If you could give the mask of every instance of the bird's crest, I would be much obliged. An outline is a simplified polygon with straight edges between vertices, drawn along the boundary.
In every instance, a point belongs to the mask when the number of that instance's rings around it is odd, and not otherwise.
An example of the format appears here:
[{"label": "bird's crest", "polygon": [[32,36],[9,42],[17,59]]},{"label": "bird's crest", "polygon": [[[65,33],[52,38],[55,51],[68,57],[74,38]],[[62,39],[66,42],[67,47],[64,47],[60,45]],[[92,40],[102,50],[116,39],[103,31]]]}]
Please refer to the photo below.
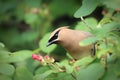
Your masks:
[{"label": "bird's crest", "polygon": [[63,29],[66,29],[70,26],[66,26],[58,28],[52,32],[50,38],[53,36],[54,36],[55,33]]}]

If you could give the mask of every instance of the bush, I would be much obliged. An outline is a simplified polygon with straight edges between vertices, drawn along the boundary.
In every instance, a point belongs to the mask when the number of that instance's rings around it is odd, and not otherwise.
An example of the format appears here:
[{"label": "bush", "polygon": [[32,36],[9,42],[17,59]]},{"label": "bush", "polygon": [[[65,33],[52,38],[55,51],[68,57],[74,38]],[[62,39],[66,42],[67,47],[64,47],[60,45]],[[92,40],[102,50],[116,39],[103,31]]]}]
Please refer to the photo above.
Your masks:
[{"label": "bush", "polygon": [[[0,11],[0,42],[1,40],[0,47],[0,80],[69,80],[119,80],[120,78],[120,51],[120,1],[118,0],[81,0],[83,1],[75,0],[66,0],[68,1],[60,0],[61,1],[55,0],[50,1],[48,0],[34,0],[36,1],[28,0],[24,0],[20,1],[16,0],[10,0],[12,1],[4,0],[6,1],[1,0],[0,3],[1,10]],[[69,57],[65,55],[67,54],[64,49],[56,45],[52,45],[46,49],[46,44],[49,38],[51,31],[60,26],[65,26],[63,25],[68,25],[71,29],[83,30],[88,31],[95,35],[95,37],[86,39],[81,42],[80,41],[80,45],[87,45],[92,43],[97,42],[96,47],[97,49],[95,58],[85,57],[76,61],[70,61]],[[55,60],[51,56],[55,56]],[[83,20],[79,21],[79,19],[80,18]]]}]

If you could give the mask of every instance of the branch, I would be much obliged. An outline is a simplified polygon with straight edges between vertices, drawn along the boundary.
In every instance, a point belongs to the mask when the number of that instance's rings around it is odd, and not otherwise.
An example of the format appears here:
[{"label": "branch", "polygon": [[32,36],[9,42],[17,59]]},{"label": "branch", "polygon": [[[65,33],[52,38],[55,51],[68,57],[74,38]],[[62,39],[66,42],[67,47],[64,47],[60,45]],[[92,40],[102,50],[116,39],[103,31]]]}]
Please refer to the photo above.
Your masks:
[{"label": "branch", "polygon": [[83,18],[84,17],[80,17],[82,21],[86,26],[87,27],[92,31],[93,29],[87,24]]}]

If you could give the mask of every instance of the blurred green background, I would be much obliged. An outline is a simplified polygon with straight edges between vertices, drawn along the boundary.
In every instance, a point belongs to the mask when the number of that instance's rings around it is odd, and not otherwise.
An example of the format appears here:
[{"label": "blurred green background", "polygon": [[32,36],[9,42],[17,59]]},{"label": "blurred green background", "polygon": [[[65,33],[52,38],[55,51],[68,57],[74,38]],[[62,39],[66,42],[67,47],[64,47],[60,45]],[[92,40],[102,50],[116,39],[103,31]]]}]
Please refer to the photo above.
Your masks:
[{"label": "blurred green background", "polygon": [[[2,0],[0,2],[1,11],[0,9],[0,41],[4,43],[8,48],[9,50],[14,51],[22,49],[34,49],[38,47],[38,43],[39,41],[46,33],[51,31],[58,27],[66,25],[73,26],[76,22],[78,20],[73,17],[74,12],[78,9],[81,3],[82,2],[71,0],[66,1],[62,0],[59,1],[55,0],[50,0],[52,1],[46,0],[34,0],[36,1],[30,0],[9,0],[11,1],[5,0],[6,1]],[[67,4],[65,3],[68,2]]]},{"label": "blurred green background", "polygon": [[[0,0],[0,80],[69,80],[120,80],[120,25],[120,1],[118,0]],[[96,37],[82,42],[82,44],[89,44],[98,41],[99,45],[97,53],[97,60],[93,61],[87,68],[84,68],[76,73],[74,71],[73,67],[80,65],[84,65],[83,63],[87,64],[86,63],[86,59],[81,62],[78,61],[74,66],[69,64],[66,60],[68,57],[66,56],[66,52],[62,47],[55,45],[53,45],[47,48],[46,45],[49,38],[51,32],[55,29],[62,26],[70,26],[69,28],[73,29],[82,30],[88,31],[94,34]],[[52,72],[55,70],[48,67],[50,66],[43,66],[38,62],[31,59],[31,57],[33,53],[46,55],[47,54],[54,56],[55,56],[56,61],[59,60],[58,64],[61,65],[65,67],[67,71],[65,72]],[[101,64],[101,61],[100,57],[103,55],[107,55],[110,53],[114,54],[108,59],[107,71]],[[87,25],[82,22],[80,18],[80,17],[84,17],[85,21]],[[93,31],[86,27],[88,25],[92,27]],[[75,75],[75,79],[71,74],[71,73]],[[103,60],[103,65],[106,64]]]}]

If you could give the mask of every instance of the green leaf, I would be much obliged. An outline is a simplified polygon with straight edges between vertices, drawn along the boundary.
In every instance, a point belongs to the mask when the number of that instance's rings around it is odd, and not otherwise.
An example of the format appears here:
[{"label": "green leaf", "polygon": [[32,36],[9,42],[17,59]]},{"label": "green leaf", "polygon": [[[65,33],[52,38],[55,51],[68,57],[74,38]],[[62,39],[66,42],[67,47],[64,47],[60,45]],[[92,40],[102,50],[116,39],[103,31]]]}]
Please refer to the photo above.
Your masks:
[{"label": "green leaf", "polygon": [[96,37],[90,37],[86,39],[85,39],[80,42],[80,46],[86,46],[94,43],[97,42],[98,38]]},{"label": "green leaf", "polygon": [[85,20],[86,24],[81,21],[79,22],[78,23],[75,28],[77,30],[81,30],[90,31],[90,29],[86,26],[88,25],[92,28],[96,28],[97,24],[97,20],[94,18],[86,18]]},{"label": "green leaf", "polygon": [[15,69],[13,66],[14,65],[6,64],[0,64],[0,73],[7,75],[12,75],[14,73]]},{"label": "green leaf", "polygon": [[[0,11],[0,13],[4,14],[5,16],[5,13],[9,10],[14,9],[16,9],[14,8],[18,6],[18,2],[14,1],[9,1],[3,2],[5,1],[0,1],[0,7],[2,7]],[[7,14],[6,16],[8,16]]]},{"label": "green leaf", "polygon": [[40,7],[41,1],[42,0],[34,0],[36,1],[30,0],[25,0],[27,6],[32,7]]},{"label": "green leaf", "polygon": [[[110,66],[114,69],[115,75],[119,77],[120,75],[120,64],[119,66],[120,62],[120,57],[116,63],[117,64],[119,65],[114,65],[114,63],[112,64],[116,67],[111,66],[113,65]],[[109,68],[110,70],[112,69],[110,68]]]},{"label": "green leaf", "polygon": [[33,80],[33,74],[27,69],[28,68],[24,66],[20,66],[16,68],[16,73],[14,78],[16,79],[14,80]]},{"label": "green leaf", "polygon": [[32,55],[32,51],[26,50],[23,50],[19,51],[9,54],[9,57],[4,58],[0,59],[0,63],[6,62],[9,63],[14,62],[18,62],[23,61],[31,57]]},{"label": "green leaf", "polygon": [[77,80],[98,80],[103,76],[105,69],[104,71],[104,67],[102,67],[99,63],[96,63],[92,64],[85,68],[81,68],[78,73],[77,76]]},{"label": "green leaf", "polygon": [[10,55],[9,62],[14,62],[23,61],[29,58],[31,58],[33,52],[29,50],[23,50],[15,52]]},{"label": "green leaf", "polygon": [[120,64],[119,66],[120,62],[120,59],[118,59],[116,63],[107,64],[107,69],[105,74],[102,79],[103,80],[112,80],[110,79],[115,80],[119,80],[120,72]]},{"label": "green leaf", "polygon": [[[37,34],[39,34],[37,32],[33,31],[26,31],[28,32],[23,32],[22,34],[17,37],[17,39],[21,40],[21,42],[26,43],[27,42],[31,42],[35,40],[38,36]],[[18,45],[20,43],[18,40]]]},{"label": "green leaf", "polygon": [[38,74],[34,76],[34,80],[45,80],[45,78],[54,72],[53,70],[49,70],[41,74]]},{"label": "green leaf", "polygon": [[36,14],[31,13],[27,13],[25,16],[25,20],[27,24],[34,24],[38,19],[38,15]]},{"label": "green leaf", "polygon": [[60,63],[62,66],[63,68],[64,66],[66,70],[66,74],[67,72],[69,74],[73,72],[73,67],[71,66],[70,65],[68,60],[65,60]]},{"label": "green leaf", "polygon": [[5,47],[5,45],[4,44],[0,42],[0,47]]},{"label": "green leaf", "polygon": [[97,58],[99,58],[100,60],[101,56],[105,55],[107,50],[101,50],[97,52]]},{"label": "green leaf", "polygon": [[74,68],[78,66],[85,66],[91,63],[95,58],[94,58],[90,56],[89,57],[85,57],[81,59],[76,61],[73,66]]},{"label": "green leaf", "polygon": [[0,62],[3,63],[5,63],[3,61],[7,59],[9,56],[10,52],[9,52],[4,48],[6,47],[2,45],[5,45],[1,43],[0,48]]},{"label": "green leaf", "polygon": [[79,9],[75,12],[74,17],[78,18],[86,16],[92,13],[100,3],[102,1],[100,0],[83,0],[82,5]]},{"label": "green leaf", "polygon": [[65,73],[58,73],[56,77],[55,75],[55,79],[52,80],[75,80],[72,75]]},{"label": "green leaf", "polygon": [[103,4],[107,6],[109,8],[111,8],[115,10],[118,9],[120,9],[120,0],[107,0],[103,1]]},{"label": "green leaf", "polygon": [[97,28],[101,28],[104,24],[109,23],[111,22],[110,18],[103,18],[99,23],[97,26]]},{"label": "green leaf", "polygon": [[[72,0],[68,0],[64,1],[65,0],[58,0],[60,1],[56,0],[52,0],[49,7],[50,7],[51,13],[54,17],[57,17],[63,15],[67,15],[65,14],[72,16],[78,7],[78,5],[76,5],[76,1]],[[67,5],[66,3],[67,1]],[[61,7],[61,5],[62,5],[62,6]],[[74,6],[74,7],[73,8],[73,6]]]},{"label": "green leaf", "polygon": [[8,76],[5,75],[1,75],[0,73],[0,80],[12,80],[12,78]]},{"label": "green leaf", "polygon": [[3,59],[5,59],[9,57],[10,52],[7,51],[3,49],[0,49],[0,60]]},{"label": "green leaf", "polygon": [[107,37],[109,36],[107,35],[110,35],[112,31],[113,31],[118,28],[119,28],[120,24],[115,22],[111,22],[111,23],[104,24],[101,28],[97,28],[90,33],[92,33],[96,36],[101,39]]},{"label": "green leaf", "polygon": [[55,63],[60,67],[64,67],[66,69],[66,73],[70,74],[71,73],[73,72],[73,67],[69,64],[69,60],[64,60],[58,63]]},{"label": "green leaf", "polygon": [[119,23],[120,21],[120,13],[115,14],[114,16]]},{"label": "green leaf", "polygon": [[39,45],[40,49],[46,53],[48,54],[53,51],[56,47],[56,46],[57,45],[53,44],[48,47],[46,47],[48,41],[50,36],[50,33],[48,33],[40,40]]},{"label": "green leaf", "polygon": [[73,67],[69,65],[65,65],[66,70],[66,74],[67,73],[69,74],[73,72]]},{"label": "green leaf", "polygon": [[48,66],[44,66],[39,68],[35,71],[36,76],[38,74],[41,74],[50,69]]}]

